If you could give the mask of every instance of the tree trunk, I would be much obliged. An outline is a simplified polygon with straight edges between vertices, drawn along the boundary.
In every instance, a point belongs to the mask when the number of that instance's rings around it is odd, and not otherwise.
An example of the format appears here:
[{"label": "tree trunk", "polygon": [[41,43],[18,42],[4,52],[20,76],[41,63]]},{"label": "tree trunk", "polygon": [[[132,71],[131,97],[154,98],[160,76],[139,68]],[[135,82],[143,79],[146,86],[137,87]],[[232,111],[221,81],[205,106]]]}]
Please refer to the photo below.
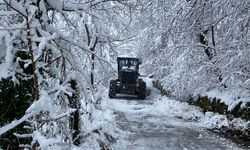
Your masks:
[{"label": "tree trunk", "polygon": [[214,26],[211,26],[211,32],[212,36],[211,34],[212,38],[212,43],[214,50],[214,55],[216,55],[215,44],[215,37],[214,30]]},{"label": "tree trunk", "polygon": [[[94,76],[95,62],[94,63],[95,59],[95,49],[98,42],[98,37],[96,37],[94,42],[93,46],[89,44],[91,44],[91,38],[89,29],[87,24],[85,24],[85,28],[87,36],[87,43],[90,48],[91,52],[92,52],[91,57],[91,66],[90,81],[93,88],[94,86]],[[93,47],[90,47],[91,46]]]},{"label": "tree trunk", "polygon": [[80,110],[80,105],[78,96],[77,83],[75,80],[72,80],[68,83],[70,83],[71,87],[74,91],[74,94],[73,92],[72,96],[67,95],[69,100],[70,107],[76,109],[75,113],[74,111],[70,119],[70,126],[72,130],[73,128],[73,144],[78,145],[80,144],[80,139],[79,135],[80,131],[80,113],[79,108]]},{"label": "tree trunk", "polygon": [[39,99],[39,90],[38,79],[36,73],[35,74],[36,68],[36,62],[34,60],[33,50],[31,36],[30,29],[31,31],[30,26],[30,24],[28,20],[28,17],[24,18],[26,19],[27,35],[28,46],[29,54],[31,58],[32,64],[33,75],[34,85],[33,84],[34,90],[34,99],[37,100]]},{"label": "tree trunk", "polygon": [[93,53],[91,55],[91,59],[92,63],[91,68],[91,84],[94,88],[94,76],[95,62],[95,53],[94,55],[95,50],[98,40],[98,38],[96,38],[94,43],[93,47],[90,48],[90,49]]}]

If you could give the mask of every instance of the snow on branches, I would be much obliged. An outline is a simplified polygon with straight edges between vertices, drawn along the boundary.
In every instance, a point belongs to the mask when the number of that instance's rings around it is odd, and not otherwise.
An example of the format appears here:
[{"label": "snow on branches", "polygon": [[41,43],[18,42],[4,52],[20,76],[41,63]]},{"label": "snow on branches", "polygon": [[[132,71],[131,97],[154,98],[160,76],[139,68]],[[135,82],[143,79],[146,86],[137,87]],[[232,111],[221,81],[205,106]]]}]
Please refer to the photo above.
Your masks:
[{"label": "snow on branches", "polygon": [[[0,60],[0,68],[5,71],[0,73],[0,78],[17,78],[20,84],[25,80],[30,80],[30,94],[29,92],[31,106],[24,111],[25,115],[18,120],[0,128],[1,134],[26,121],[31,125],[33,138],[30,148],[38,148],[42,149],[50,146],[54,146],[58,144],[79,145],[83,140],[81,135],[84,131],[83,125],[87,124],[91,125],[97,104],[97,100],[95,96],[96,86],[101,83],[106,84],[107,80],[103,80],[111,77],[106,73],[113,69],[105,69],[111,66],[109,62],[110,54],[115,53],[111,51],[113,42],[120,41],[122,35],[119,35],[126,26],[130,17],[126,11],[130,9],[126,2],[114,1],[88,1],[82,0],[78,1],[70,0],[61,1],[49,0],[1,0],[0,7],[0,45],[1,49]],[[15,133],[20,137],[22,137],[22,134]],[[85,118],[82,122],[82,117]]]}]

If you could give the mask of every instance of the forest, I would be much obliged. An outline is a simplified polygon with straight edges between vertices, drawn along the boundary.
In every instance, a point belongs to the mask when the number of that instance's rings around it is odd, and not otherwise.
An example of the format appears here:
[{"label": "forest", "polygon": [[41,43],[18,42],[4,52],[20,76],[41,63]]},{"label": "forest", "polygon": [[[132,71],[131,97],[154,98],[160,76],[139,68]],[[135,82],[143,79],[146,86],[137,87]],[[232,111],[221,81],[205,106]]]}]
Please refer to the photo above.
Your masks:
[{"label": "forest", "polygon": [[236,118],[240,118],[247,122],[250,130],[250,0],[244,0],[92,0],[0,0],[0,149],[92,149],[110,149],[111,145],[124,143],[121,136],[126,133],[118,128],[112,115],[112,111],[107,109],[109,81],[117,75],[116,58],[120,55],[132,55],[143,60],[140,70],[144,75],[152,78],[156,87],[166,96],[181,102],[200,106],[205,111],[214,111],[224,115],[232,115]]}]

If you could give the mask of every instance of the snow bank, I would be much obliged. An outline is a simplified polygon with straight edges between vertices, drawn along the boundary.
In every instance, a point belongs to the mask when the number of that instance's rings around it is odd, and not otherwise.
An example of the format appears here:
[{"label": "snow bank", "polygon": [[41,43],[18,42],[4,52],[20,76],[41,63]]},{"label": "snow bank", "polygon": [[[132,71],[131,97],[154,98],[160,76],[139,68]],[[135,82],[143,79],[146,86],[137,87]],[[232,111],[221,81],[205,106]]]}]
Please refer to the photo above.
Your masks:
[{"label": "snow bank", "polygon": [[209,128],[215,128],[228,127],[229,125],[229,121],[225,115],[222,115],[216,114],[212,112],[206,112],[204,116],[199,119],[199,124],[202,126]]},{"label": "snow bank", "polygon": [[208,98],[215,98],[219,99],[227,105],[229,106],[228,109],[230,112],[234,107],[235,109],[235,106],[241,102],[242,102],[242,105],[240,106],[244,107],[247,102],[250,102],[249,96],[250,97],[249,91],[241,89],[234,89],[236,90],[224,91],[226,92],[221,92],[217,90],[212,90],[201,95],[202,96],[208,96]]},{"label": "snow bank", "polygon": [[147,88],[153,88],[153,83],[154,79],[146,77],[140,77],[146,84]]},{"label": "snow bank", "polygon": [[189,121],[190,125],[193,125],[202,127],[207,128],[216,128],[227,127],[231,128],[232,127],[238,129],[246,129],[250,121],[246,121],[242,119],[236,118],[232,120],[229,120],[226,115],[221,115],[217,113],[209,112],[203,113],[201,109],[198,107],[193,105],[189,105],[187,102],[183,102],[168,98],[168,97],[158,95],[158,96],[154,97],[153,101],[154,101],[152,105],[146,105],[144,104],[140,105],[134,101],[129,101],[129,105],[125,102],[122,100],[111,100],[109,106],[112,109],[123,112],[127,114],[131,114],[136,115],[134,114],[143,115],[156,115],[161,116],[163,115],[167,117],[175,117],[184,119]]},{"label": "snow bank", "polygon": [[[84,141],[81,145],[79,149],[100,149],[100,142],[107,145],[107,146],[112,147],[114,146],[113,143],[116,142],[116,146],[118,142],[119,147],[123,147],[123,145],[125,146],[126,141],[124,140],[124,136],[126,133],[118,128],[117,128],[114,111],[110,109],[110,104],[108,100],[107,102],[108,97],[106,88],[99,86],[97,91],[98,91],[95,95],[95,100],[96,98],[98,103],[99,103],[97,108],[92,108],[96,110],[91,112],[91,116],[90,117],[87,113],[81,116],[82,126],[82,131],[84,131],[82,136],[85,137]],[[117,147],[113,149],[118,149],[118,147]]]},{"label": "snow bank", "polygon": [[246,129],[250,123],[250,121],[248,121],[238,118],[234,118],[233,120],[229,120],[226,115],[222,115],[217,113],[210,112],[206,112],[205,115],[197,106],[189,105],[189,104],[185,102],[181,102],[176,100],[172,100],[166,97],[163,97],[155,101],[154,105],[153,105],[157,111],[161,114],[162,114],[169,116],[170,115],[193,121],[194,125],[196,125],[207,128],[217,128],[226,127],[238,129]]},{"label": "snow bank", "polygon": [[162,97],[154,103],[154,107],[158,110],[159,113],[167,115],[171,115],[183,118],[183,119],[187,119],[187,120],[200,118],[204,115],[203,114],[199,108],[188,104],[189,103],[183,102],[182,102],[170,99],[166,97]]}]

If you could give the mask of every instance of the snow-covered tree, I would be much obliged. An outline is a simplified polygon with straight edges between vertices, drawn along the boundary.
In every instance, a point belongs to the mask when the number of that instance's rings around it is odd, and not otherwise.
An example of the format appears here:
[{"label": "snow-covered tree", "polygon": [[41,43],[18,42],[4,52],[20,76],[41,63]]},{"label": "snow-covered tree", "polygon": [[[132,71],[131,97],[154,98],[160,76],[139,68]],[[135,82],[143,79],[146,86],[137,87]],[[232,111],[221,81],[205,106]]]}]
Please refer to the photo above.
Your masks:
[{"label": "snow-covered tree", "polygon": [[213,1],[215,0],[201,0],[187,1],[183,0],[173,1],[163,1],[157,0],[155,1],[144,1],[141,5],[141,12],[138,23],[142,23],[141,28],[142,33],[139,37],[141,40],[141,44],[138,49],[141,49],[143,55],[147,61],[145,68],[150,73],[154,73],[157,79],[161,80],[162,84],[168,89],[172,96],[178,97],[183,100],[187,100],[189,96],[196,94],[203,94],[209,91],[215,91],[227,93],[233,97],[238,102],[242,101],[244,104],[249,98],[249,75],[249,20],[249,2],[246,0],[241,1],[231,0]]},{"label": "snow-covered tree", "polygon": [[[2,0],[0,4],[1,10],[1,19],[0,23],[1,29],[1,55],[0,59],[1,77],[1,82],[8,78],[12,83],[11,87],[18,88],[26,80],[29,84],[27,94],[29,97],[21,100],[32,103],[22,116],[15,116],[18,120],[1,128],[0,135],[4,133],[25,121],[29,123],[30,134],[14,134],[19,138],[23,138],[32,137],[32,142],[30,146],[25,143],[19,146],[24,147],[44,149],[52,146],[57,146],[70,147],[74,145],[90,145],[105,148],[112,137],[109,132],[112,132],[102,127],[105,123],[105,118],[96,118],[101,113],[97,109],[101,99],[96,92],[95,87],[99,83],[107,84],[102,75],[113,71],[108,61],[117,55],[116,51],[112,50],[113,43],[122,40],[122,32],[128,24],[129,16],[127,11],[129,8],[128,2],[118,1],[90,1],[82,0],[78,1],[72,0],[59,1],[51,0]],[[104,123],[94,127],[98,121]],[[4,123],[9,123],[10,120]],[[97,75],[101,72],[100,76]]]}]

